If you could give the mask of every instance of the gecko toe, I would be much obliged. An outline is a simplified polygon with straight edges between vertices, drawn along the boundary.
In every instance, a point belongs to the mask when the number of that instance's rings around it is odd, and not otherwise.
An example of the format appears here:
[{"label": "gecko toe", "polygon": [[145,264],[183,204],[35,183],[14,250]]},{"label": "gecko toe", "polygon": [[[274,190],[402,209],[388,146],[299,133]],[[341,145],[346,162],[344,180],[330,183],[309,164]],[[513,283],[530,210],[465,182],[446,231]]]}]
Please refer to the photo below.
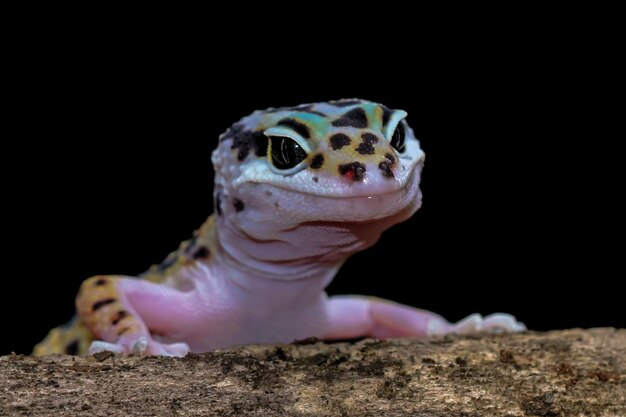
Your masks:
[{"label": "gecko toe", "polygon": [[460,321],[454,325],[454,333],[464,335],[469,334],[473,334],[477,333],[481,331],[483,327],[483,319],[481,315],[477,313],[468,316]]},{"label": "gecko toe", "polygon": [[148,346],[148,340],[145,336],[141,336],[136,342],[135,341],[132,347],[132,353],[138,355],[142,355],[146,353]]},{"label": "gecko toe", "polygon": [[490,333],[503,333],[520,332],[526,330],[526,326],[522,323],[517,321],[514,316],[504,313],[496,313],[485,317],[482,329]]},{"label": "gecko toe", "polygon": [[102,341],[93,341],[89,348],[88,353],[89,355],[93,355],[101,352],[108,351],[119,354],[124,354],[124,348],[116,344],[106,342]]}]

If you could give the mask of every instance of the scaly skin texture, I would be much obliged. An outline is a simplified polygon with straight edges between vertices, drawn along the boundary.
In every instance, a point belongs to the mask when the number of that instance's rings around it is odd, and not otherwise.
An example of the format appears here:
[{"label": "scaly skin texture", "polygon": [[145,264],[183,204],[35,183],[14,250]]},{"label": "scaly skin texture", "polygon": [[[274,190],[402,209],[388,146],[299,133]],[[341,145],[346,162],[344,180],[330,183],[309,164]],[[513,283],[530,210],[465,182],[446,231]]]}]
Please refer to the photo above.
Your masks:
[{"label": "scaly skin texture", "polygon": [[216,172],[214,194],[215,212],[190,240],[140,277],[96,276],[83,282],[76,301],[78,315],[67,325],[54,329],[34,350],[35,354],[63,353],[82,354],[108,350],[124,354],[135,353],[180,356],[238,344],[288,342],[309,337],[336,339],[367,336],[380,338],[408,336],[419,337],[441,333],[516,332],[526,328],[508,314],[494,314],[485,318],[475,314],[453,325],[437,314],[384,300],[355,296],[327,296],[324,290],[348,256],[375,244],[384,230],[409,218],[421,205],[419,182],[425,154],[405,120],[406,112],[363,100],[339,100],[256,112],[235,124],[223,134],[211,158]]}]

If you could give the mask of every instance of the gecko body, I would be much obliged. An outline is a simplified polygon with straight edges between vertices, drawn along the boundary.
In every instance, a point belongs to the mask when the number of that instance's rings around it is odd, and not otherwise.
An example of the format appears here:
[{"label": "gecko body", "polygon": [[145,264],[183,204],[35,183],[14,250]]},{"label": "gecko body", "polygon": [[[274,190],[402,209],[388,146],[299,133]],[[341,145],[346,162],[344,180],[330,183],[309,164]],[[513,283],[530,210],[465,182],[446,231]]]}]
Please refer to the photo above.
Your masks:
[{"label": "gecko body", "polygon": [[84,281],[76,298],[77,316],[68,324],[55,329],[34,349],[35,354],[63,353],[82,354],[106,350],[124,354],[134,353],[179,356],[240,344],[289,342],[313,336],[325,340],[362,337],[420,337],[434,334],[524,331],[524,325],[508,314],[494,314],[484,318],[476,313],[454,325],[435,313],[379,299],[356,296],[329,296],[323,291],[349,256],[374,244],[386,229],[409,218],[421,205],[420,177],[425,155],[405,118],[406,112],[368,101],[353,99],[269,109],[246,116],[223,134],[211,158],[215,170],[214,213],[177,251],[139,277],[117,276],[95,276]]}]

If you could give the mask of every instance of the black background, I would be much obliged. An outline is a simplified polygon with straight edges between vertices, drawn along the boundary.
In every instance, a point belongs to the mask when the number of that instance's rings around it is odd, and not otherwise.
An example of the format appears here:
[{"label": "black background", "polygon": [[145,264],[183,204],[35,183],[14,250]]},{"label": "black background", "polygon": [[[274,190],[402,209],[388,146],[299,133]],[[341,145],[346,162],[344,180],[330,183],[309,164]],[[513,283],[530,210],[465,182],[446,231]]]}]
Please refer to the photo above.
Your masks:
[{"label": "black background", "polygon": [[617,99],[611,65],[602,53],[581,56],[577,48],[527,47],[523,44],[482,45],[456,40],[434,52],[416,48],[389,50],[374,60],[347,55],[314,57],[277,46],[277,55],[255,49],[233,55],[222,55],[209,44],[191,47],[143,40],[110,42],[105,38],[84,44],[42,44],[16,65],[4,154],[4,266],[1,311],[3,322],[0,353],[27,353],[50,329],[72,317],[73,299],[81,280],[95,274],[135,274],[158,262],[198,227],[211,212],[212,171],[209,158],[221,131],[255,109],[358,96],[404,110],[427,155],[423,179],[424,206],[411,220],[387,232],[377,246],[350,259],[330,287],[328,292],[371,294],[430,309],[455,321],[471,313],[511,312],[533,329],[626,325],[621,286],[623,279],[623,153],[617,152],[624,135],[613,130],[623,118],[611,101]]}]

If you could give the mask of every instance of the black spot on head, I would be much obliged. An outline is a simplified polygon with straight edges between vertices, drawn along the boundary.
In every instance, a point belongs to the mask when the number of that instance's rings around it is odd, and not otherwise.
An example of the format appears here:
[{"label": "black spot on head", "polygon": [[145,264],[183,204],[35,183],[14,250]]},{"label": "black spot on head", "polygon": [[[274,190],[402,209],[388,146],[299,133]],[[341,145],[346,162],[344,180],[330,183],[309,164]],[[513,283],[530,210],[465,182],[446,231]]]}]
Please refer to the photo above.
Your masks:
[{"label": "black spot on head", "polygon": [[354,105],[360,104],[363,102],[359,100],[351,100],[347,99],[349,100],[344,100],[330,101],[329,103],[337,107],[346,107]]},{"label": "black spot on head", "polygon": [[367,127],[368,123],[367,117],[365,111],[360,108],[355,108],[342,115],[340,118],[332,122],[332,125],[338,127],[346,127],[363,128]]},{"label": "black spot on head", "polygon": [[375,153],[375,150],[373,144],[378,142],[379,139],[373,134],[369,133],[365,133],[361,135],[363,141],[355,150],[359,153],[365,155],[370,154],[370,155]]},{"label": "black spot on head", "polygon": [[233,206],[237,212],[240,212],[244,210],[245,208],[244,202],[242,200],[235,198],[233,201]]},{"label": "black spot on head", "polygon": [[102,286],[107,284],[108,282],[108,280],[104,278],[100,278],[94,282],[94,286]]},{"label": "black spot on head", "polygon": [[128,313],[124,310],[119,310],[113,318],[112,321],[112,325],[117,325],[120,321],[126,317],[128,317]]},{"label": "black spot on head", "polygon": [[268,139],[263,132],[253,132],[252,135],[253,147],[255,151],[255,155],[258,157],[263,157],[267,156],[268,144]]},{"label": "black spot on head", "polygon": [[316,183],[320,182],[319,181],[319,178],[317,177],[313,177],[312,180]]},{"label": "black spot on head", "polygon": [[205,259],[209,258],[210,254],[210,253],[209,249],[205,246],[201,246],[195,251],[193,255],[193,259]]},{"label": "black spot on head", "polygon": [[379,169],[383,172],[383,176],[387,178],[393,178],[394,176],[393,171],[392,173],[391,167],[389,163],[385,161],[383,161],[378,165]]},{"label": "black spot on head", "polygon": [[371,144],[377,143],[379,140],[377,136],[373,134],[369,133],[365,133],[361,135],[361,136],[364,142],[364,143]]},{"label": "black spot on head", "polygon": [[339,133],[330,137],[330,143],[333,150],[338,150],[345,146],[349,145],[351,142],[351,140],[347,135]]},{"label": "black spot on head", "polygon": [[338,170],[342,176],[346,176],[350,179],[354,181],[359,181],[363,178],[366,171],[365,165],[359,162],[350,162],[352,163],[343,164],[339,165]]},{"label": "black spot on head", "polygon": [[221,140],[233,139],[233,143],[230,149],[238,149],[237,159],[241,161],[245,160],[249,155],[250,151],[254,151],[255,155],[259,157],[267,156],[268,138],[264,135],[262,131],[252,131],[246,130],[242,124],[235,124],[225,133]]},{"label": "black spot on head", "polygon": [[370,144],[363,142],[356,148],[355,149],[359,154],[365,155],[369,154],[370,155],[375,153],[375,151],[374,147]]},{"label": "black spot on head", "polygon": [[105,306],[113,303],[117,301],[115,298],[109,298],[105,299],[95,302],[92,307],[92,311],[94,312]]},{"label": "black spot on head", "polygon": [[295,120],[290,118],[286,118],[278,122],[277,125],[281,126],[285,126],[290,128],[296,132],[301,136],[306,139],[310,139],[310,133],[308,127],[304,124]]},{"label": "black spot on head", "polygon": [[314,156],[310,165],[310,168],[314,169],[318,169],[322,167],[324,162],[324,157],[322,154],[318,154]]},{"label": "black spot on head", "polygon": [[215,202],[215,206],[218,216],[220,216],[223,214],[221,204],[222,201],[221,200],[222,195],[221,192],[217,192],[219,193],[216,193]]},{"label": "black spot on head", "polygon": [[390,118],[393,113],[393,111],[388,108],[384,106],[382,106],[383,111],[382,122],[383,126],[387,124],[388,123]]},{"label": "black spot on head", "polygon": [[79,353],[80,341],[77,339],[69,343],[65,348],[65,354],[70,355],[76,355]]},{"label": "black spot on head", "polygon": [[389,160],[392,164],[395,163],[395,159],[394,155],[390,153],[386,153],[385,156],[385,158]]}]

